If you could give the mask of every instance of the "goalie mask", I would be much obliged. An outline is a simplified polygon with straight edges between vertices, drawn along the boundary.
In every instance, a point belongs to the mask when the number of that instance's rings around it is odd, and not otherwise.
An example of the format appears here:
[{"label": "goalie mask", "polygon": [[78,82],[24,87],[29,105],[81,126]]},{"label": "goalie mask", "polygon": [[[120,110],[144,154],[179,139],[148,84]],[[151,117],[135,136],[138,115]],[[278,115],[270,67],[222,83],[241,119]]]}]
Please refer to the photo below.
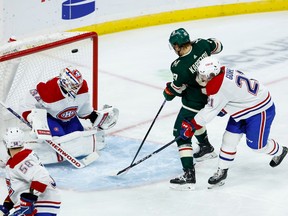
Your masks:
[{"label": "goalie mask", "polygon": [[5,135],[3,136],[3,140],[5,145],[7,149],[19,148],[24,146],[24,133],[20,128],[16,127],[9,127],[11,128],[7,128],[6,131]]},{"label": "goalie mask", "polygon": [[201,80],[206,82],[210,80],[214,77],[218,75],[219,74],[221,69],[220,62],[216,59],[212,57],[207,57],[203,59],[202,59],[199,64],[198,69],[198,75]]},{"label": "goalie mask", "polygon": [[66,91],[68,96],[74,98],[76,97],[77,93],[81,87],[83,83],[83,78],[81,73],[76,69],[73,69],[68,67],[62,70],[59,76],[59,83],[62,88]]}]

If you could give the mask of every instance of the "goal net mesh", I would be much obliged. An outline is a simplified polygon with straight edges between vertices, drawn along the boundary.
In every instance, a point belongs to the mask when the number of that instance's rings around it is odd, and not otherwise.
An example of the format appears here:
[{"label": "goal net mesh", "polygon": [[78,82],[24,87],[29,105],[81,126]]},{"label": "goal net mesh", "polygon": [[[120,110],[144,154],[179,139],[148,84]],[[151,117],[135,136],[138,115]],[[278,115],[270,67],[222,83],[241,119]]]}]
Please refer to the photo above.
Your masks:
[{"label": "goal net mesh", "polygon": [[[19,114],[19,108],[25,96],[32,89],[36,87],[37,83],[41,82],[45,82],[58,75],[63,68],[71,66],[79,70],[88,83],[92,97],[92,103],[95,109],[97,108],[97,45],[98,43],[97,34],[93,32],[67,32],[63,33],[58,33],[25,39],[8,43],[0,48],[0,77],[1,81],[0,88],[0,100]],[[1,106],[0,111],[0,136],[2,137],[5,127],[15,125],[23,127],[18,119]]]}]

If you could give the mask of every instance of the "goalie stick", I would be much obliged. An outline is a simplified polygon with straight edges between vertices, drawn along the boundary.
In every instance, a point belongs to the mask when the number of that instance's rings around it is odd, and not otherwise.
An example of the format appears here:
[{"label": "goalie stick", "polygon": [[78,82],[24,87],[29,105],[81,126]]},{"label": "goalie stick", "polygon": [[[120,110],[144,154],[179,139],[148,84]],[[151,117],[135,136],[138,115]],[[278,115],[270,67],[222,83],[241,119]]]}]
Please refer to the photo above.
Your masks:
[{"label": "goalie stick", "polygon": [[[73,156],[61,146],[55,143],[51,140],[45,140],[46,145],[47,144],[55,151],[64,158],[75,167],[78,168],[83,168],[87,166],[99,158],[99,154],[96,151],[92,153],[80,160],[77,159]],[[22,121],[24,123],[30,128],[32,129],[32,125],[28,122],[23,119],[20,115],[1,101],[0,100],[1,105],[5,108],[16,117]]]},{"label": "goalie stick", "polygon": [[151,157],[155,154],[159,153],[161,151],[175,142],[181,138],[179,135],[178,137],[166,144],[160,148],[156,150],[150,154],[141,159],[127,167],[119,171],[116,175],[119,175],[123,173],[128,171],[129,170],[133,167],[141,163]]}]

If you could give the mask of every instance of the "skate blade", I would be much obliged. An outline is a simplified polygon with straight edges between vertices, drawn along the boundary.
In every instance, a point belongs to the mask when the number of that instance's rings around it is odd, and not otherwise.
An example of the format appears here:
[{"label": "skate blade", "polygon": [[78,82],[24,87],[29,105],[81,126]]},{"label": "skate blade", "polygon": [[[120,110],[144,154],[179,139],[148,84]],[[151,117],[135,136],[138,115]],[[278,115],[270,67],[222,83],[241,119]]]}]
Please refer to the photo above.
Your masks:
[{"label": "skate blade", "polygon": [[191,191],[195,190],[195,184],[190,183],[188,184],[184,184],[180,185],[176,184],[171,184],[171,182],[169,187],[174,190],[183,191]]},{"label": "skate blade", "polygon": [[215,184],[211,185],[213,184],[209,184],[207,188],[210,189],[212,189],[220,187],[224,185],[225,183],[225,181],[220,181],[219,183]]},{"label": "skate blade", "polygon": [[218,155],[214,152],[207,154],[199,158],[195,158],[196,162],[203,162],[201,161],[212,159],[217,157]]}]

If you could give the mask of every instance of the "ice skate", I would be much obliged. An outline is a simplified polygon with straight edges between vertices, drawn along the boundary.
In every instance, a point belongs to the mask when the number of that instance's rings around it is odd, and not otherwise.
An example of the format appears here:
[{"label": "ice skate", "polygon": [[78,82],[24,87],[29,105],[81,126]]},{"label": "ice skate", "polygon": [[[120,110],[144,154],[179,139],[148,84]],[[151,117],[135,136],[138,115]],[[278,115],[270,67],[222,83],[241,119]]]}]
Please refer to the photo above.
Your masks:
[{"label": "ice skate", "polygon": [[207,141],[207,142],[199,144],[198,144],[200,148],[200,149],[196,154],[195,152],[193,156],[197,162],[200,162],[205,160],[212,159],[217,157],[217,155],[214,151],[214,147],[210,144],[208,140]]},{"label": "ice skate", "polygon": [[211,177],[209,178],[208,182],[209,184],[208,189],[211,189],[217,187],[223,186],[225,184],[225,180],[227,177],[227,175],[228,169],[222,169],[218,168],[217,172]]},{"label": "ice skate", "polygon": [[279,165],[287,154],[288,150],[288,149],[287,147],[283,147],[283,151],[281,155],[277,156],[274,156],[270,162],[270,166],[273,167],[275,167]]},{"label": "ice skate", "polygon": [[182,169],[184,170],[184,174],[183,175],[170,180],[170,186],[172,189],[179,190],[194,190],[195,188],[196,179],[195,176],[195,169],[193,168],[191,169]]}]

